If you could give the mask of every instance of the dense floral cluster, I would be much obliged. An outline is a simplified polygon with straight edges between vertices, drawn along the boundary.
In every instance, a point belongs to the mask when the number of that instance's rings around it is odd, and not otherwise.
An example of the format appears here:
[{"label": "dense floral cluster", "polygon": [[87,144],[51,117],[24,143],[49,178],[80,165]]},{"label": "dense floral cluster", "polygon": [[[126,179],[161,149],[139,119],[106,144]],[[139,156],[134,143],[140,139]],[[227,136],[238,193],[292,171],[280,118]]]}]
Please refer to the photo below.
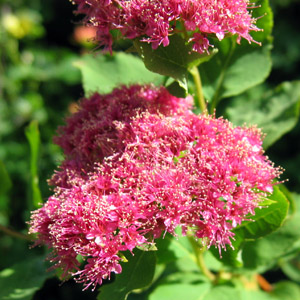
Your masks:
[{"label": "dense floral cluster", "polygon": [[97,27],[97,40],[111,50],[113,41],[112,30],[119,30],[124,37],[131,39],[139,38],[141,40],[152,44],[152,46],[155,50],[159,45],[167,46],[169,43],[169,35],[178,32],[186,30],[190,37],[194,50],[201,53],[207,51],[210,45],[208,38],[209,34],[215,36],[221,41],[227,33],[236,34],[238,43],[242,37],[246,39],[250,42],[254,39],[249,35],[249,31],[256,31],[259,29],[254,24],[256,20],[252,17],[249,11],[251,4],[249,0],[152,0],[75,0],[74,1],[78,6],[77,12],[86,15],[85,21],[90,25]]},{"label": "dense floral cluster", "polygon": [[[183,233],[191,232],[209,246],[214,245],[220,249],[231,243],[232,234],[231,230],[243,221],[249,213],[253,214],[262,196],[272,192],[272,182],[280,173],[263,154],[260,130],[255,127],[234,127],[229,121],[211,116],[192,114],[189,109],[189,101],[174,98],[163,89],[134,86],[113,91],[112,94],[103,96],[97,94],[83,101],[80,111],[69,118],[66,126],[61,129],[57,141],[63,148],[66,154],[67,168],[63,163],[60,171],[57,175],[64,176],[63,183],[56,179],[55,194],[49,198],[43,207],[32,214],[30,233],[38,233],[38,243],[45,244],[53,249],[53,260],[68,273],[73,274],[78,281],[85,282],[87,286],[101,284],[103,279],[110,277],[111,272],[120,273],[122,269],[120,264],[122,251],[132,251],[135,247],[153,243],[166,232],[175,235],[175,227],[181,227]],[[84,161],[80,175],[78,169],[71,173],[72,162]],[[84,267],[80,269],[78,254],[86,259]]]},{"label": "dense floral cluster", "polygon": [[190,97],[186,99],[180,99],[173,96],[164,88],[156,88],[150,85],[146,86],[134,85],[128,88],[124,87],[114,90],[111,94],[103,95],[96,93],[90,97],[81,101],[81,107],[79,111],[67,119],[67,125],[63,126],[58,129],[59,135],[53,139],[63,149],[66,156],[60,171],[56,172],[50,182],[52,185],[65,187],[69,186],[66,180],[71,174],[82,177],[93,168],[95,162],[102,162],[103,159],[112,155],[116,152],[123,150],[124,146],[122,141],[119,137],[119,131],[117,128],[117,122],[121,122],[124,126],[130,123],[132,118],[146,111],[156,114],[169,115],[177,115],[185,113],[192,107],[193,99]]}]

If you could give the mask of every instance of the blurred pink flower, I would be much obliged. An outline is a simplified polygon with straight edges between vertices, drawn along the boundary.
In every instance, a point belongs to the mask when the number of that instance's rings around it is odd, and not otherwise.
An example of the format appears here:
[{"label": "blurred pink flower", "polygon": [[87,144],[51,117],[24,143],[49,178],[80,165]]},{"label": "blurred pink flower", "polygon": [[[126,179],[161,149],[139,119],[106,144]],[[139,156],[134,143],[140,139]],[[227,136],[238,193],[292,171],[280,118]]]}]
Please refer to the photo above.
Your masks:
[{"label": "blurred pink flower", "polygon": [[[111,51],[113,41],[112,30],[119,30],[124,37],[131,39],[139,38],[141,40],[152,44],[154,50],[160,45],[166,46],[170,43],[168,36],[181,30],[183,25],[190,35],[190,40],[194,45],[192,49],[201,53],[208,50],[209,43],[207,39],[210,36],[215,36],[221,41],[226,34],[236,34],[238,44],[243,37],[250,42],[254,41],[248,32],[259,30],[255,25],[256,19],[251,16],[250,8],[253,8],[253,4],[248,0],[167,0],[90,0],[73,0],[78,6],[77,13],[86,15],[85,21],[89,26],[93,26],[97,28],[97,38],[100,44],[105,46]],[[176,25],[181,23],[181,27]]]},{"label": "blurred pink flower", "polygon": [[[234,127],[230,122],[213,116],[195,115],[189,109],[188,101],[174,98],[164,89],[134,86],[129,88],[124,87],[104,96],[97,94],[82,101],[80,110],[69,118],[66,125],[60,129],[60,135],[56,140],[65,150],[67,165],[62,164],[58,177],[63,177],[62,181],[56,180],[55,194],[41,208],[32,214],[30,233],[38,233],[38,244],[45,244],[53,249],[52,260],[68,274],[74,275],[77,280],[86,284],[86,286],[101,284],[103,279],[110,278],[111,272],[120,273],[122,269],[120,263],[123,251],[131,251],[136,247],[152,243],[167,232],[176,236],[175,228],[181,227],[184,235],[188,230],[209,247],[214,245],[220,249],[231,243],[231,239],[234,235],[231,230],[242,222],[248,214],[253,214],[261,199],[272,192],[273,180],[282,173],[263,154],[261,132],[255,127]],[[77,259],[79,254],[87,261],[82,269]],[[79,173],[78,163],[84,175]],[[105,144],[109,138],[109,145]]]}]

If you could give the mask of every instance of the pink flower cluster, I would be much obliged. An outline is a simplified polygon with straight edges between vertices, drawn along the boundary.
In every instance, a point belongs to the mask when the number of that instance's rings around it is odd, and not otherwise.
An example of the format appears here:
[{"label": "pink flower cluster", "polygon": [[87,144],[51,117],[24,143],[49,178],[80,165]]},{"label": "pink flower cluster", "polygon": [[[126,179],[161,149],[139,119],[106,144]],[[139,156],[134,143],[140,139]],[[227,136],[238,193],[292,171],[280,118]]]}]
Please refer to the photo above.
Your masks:
[{"label": "pink flower cluster", "polygon": [[[38,233],[38,243],[47,245],[53,249],[53,260],[69,274],[73,274],[79,282],[84,282],[87,286],[101,284],[103,279],[110,278],[110,273],[121,273],[122,252],[151,243],[166,233],[176,235],[175,228],[181,227],[183,235],[189,232],[209,246],[214,245],[220,249],[231,243],[232,230],[244,220],[248,214],[254,214],[254,210],[259,204],[261,198],[272,192],[272,180],[281,173],[263,154],[260,130],[255,127],[234,127],[229,121],[211,116],[193,114],[190,110],[190,100],[178,99],[172,96],[163,88],[133,86],[114,90],[111,94],[103,96],[96,94],[82,102],[81,109],[67,120],[67,125],[60,129],[60,135],[55,141],[64,148],[67,163],[63,163],[60,170],[52,181],[56,185],[54,193],[43,206],[32,214],[30,233]],[[86,259],[84,267],[80,268],[79,255]],[[61,181],[56,177],[64,177]]]},{"label": "pink flower cluster", "polygon": [[249,11],[251,2],[248,0],[153,0],[73,0],[78,6],[77,13],[86,15],[85,22],[97,28],[97,35],[96,39],[102,44],[111,50],[113,41],[113,31],[119,31],[125,37],[131,39],[139,38],[141,40],[152,44],[154,50],[160,45],[167,46],[169,43],[168,35],[185,31],[190,35],[190,41],[193,42],[193,50],[201,53],[207,51],[210,45],[208,36],[215,36],[221,41],[226,34],[236,34],[238,43],[242,37],[246,39],[250,42],[254,40],[248,33],[253,30],[256,31],[259,29],[255,26],[255,20]]}]

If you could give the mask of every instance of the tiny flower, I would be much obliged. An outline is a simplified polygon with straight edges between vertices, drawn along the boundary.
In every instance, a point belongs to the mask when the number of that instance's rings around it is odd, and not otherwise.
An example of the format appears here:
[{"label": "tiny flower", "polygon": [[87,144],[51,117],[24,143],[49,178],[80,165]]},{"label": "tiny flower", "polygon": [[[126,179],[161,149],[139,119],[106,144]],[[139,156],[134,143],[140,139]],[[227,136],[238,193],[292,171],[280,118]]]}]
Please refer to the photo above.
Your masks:
[{"label": "tiny flower", "polygon": [[[67,274],[73,275],[77,281],[85,283],[86,287],[101,285],[104,279],[109,279],[112,273],[120,273],[122,269],[123,252],[155,243],[155,239],[162,237],[168,232],[176,237],[175,229],[180,226],[184,235],[189,230],[198,239],[202,239],[209,247],[214,245],[220,250],[231,244],[231,239],[235,236],[231,230],[252,214],[262,199],[272,191],[273,180],[281,174],[280,169],[274,167],[263,153],[261,131],[255,127],[234,127],[229,121],[211,116],[193,114],[189,109],[188,100],[174,98],[164,89],[149,87],[132,86],[114,90],[111,94],[105,95],[96,94],[81,102],[81,108],[67,120],[67,124],[59,130],[59,135],[56,141],[64,148],[66,160],[52,182],[55,186],[54,193],[41,208],[33,212],[30,224],[30,233],[37,233],[38,237],[37,244],[44,244],[53,249],[51,260]],[[83,265],[76,259],[81,256],[86,261]],[[111,141],[108,146],[104,143],[107,139]]]},{"label": "tiny flower", "polygon": [[236,1],[230,0],[206,0],[202,1],[196,0],[165,0],[161,1],[155,0],[130,0],[132,1],[123,0],[97,1],[73,0],[78,5],[77,12],[86,15],[85,22],[90,26],[97,28],[97,38],[100,44],[104,46],[111,51],[113,39],[110,31],[117,30],[126,38],[133,39],[137,38],[142,41],[147,42],[152,44],[154,50],[160,45],[169,46],[169,35],[182,31],[182,26],[186,29],[191,41],[194,45],[193,50],[200,53],[207,52],[207,47],[211,44],[208,40],[208,36],[216,36],[220,41],[224,38],[226,34],[236,34],[238,44],[242,37],[252,43],[253,39],[248,32],[260,30],[255,25],[256,19],[251,16],[250,6],[251,4],[249,0],[240,0]]}]

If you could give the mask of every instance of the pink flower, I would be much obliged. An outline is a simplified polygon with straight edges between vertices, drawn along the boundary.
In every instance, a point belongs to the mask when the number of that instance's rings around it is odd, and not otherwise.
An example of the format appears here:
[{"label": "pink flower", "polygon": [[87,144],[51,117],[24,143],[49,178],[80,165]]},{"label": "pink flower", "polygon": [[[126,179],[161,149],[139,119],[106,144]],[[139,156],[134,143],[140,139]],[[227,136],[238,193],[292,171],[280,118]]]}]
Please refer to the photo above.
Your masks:
[{"label": "pink flower", "polygon": [[[180,98],[175,106],[174,99],[163,89],[135,87],[114,90],[111,94],[103,96],[97,94],[83,101],[81,110],[69,118],[66,126],[61,128],[58,141],[65,151],[67,163],[63,163],[57,176],[63,176],[64,185],[56,178],[55,194],[47,200],[44,206],[32,214],[30,233],[38,233],[38,244],[45,244],[53,249],[52,260],[68,274],[74,275],[77,281],[84,282],[87,287],[101,284],[103,279],[110,278],[111,272],[120,273],[122,269],[120,263],[123,251],[131,251],[136,247],[150,244],[167,232],[176,236],[175,228],[181,227],[184,235],[189,228],[196,238],[201,238],[209,247],[214,245],[220,249],[231,243],[231,239],[234,235],[231,230],[243,221],[248,214],[253,214],[262,197],[266,197],[272,189],[273,181],[281,172],[263,154],[261,132],[255,127],[235,127],[229,122],[221,118],[217,119],[213,116],[195,115],[189,111],[187,102]],[[77,259],[78,254],[86,260],[83,268]],[[108,137],[113,141],[106,148],[103,137]],[[84,177],[78,170],[78,160],[83,169]]]},{"label": "pink flower", "polygon": [[215,35],[220,41],[224,38],[226,34],[236,34],[238,43],[242,37],[246,39],[250,42],[254,41],[248,32],[258,30],[249,10],[251,3],[247,0],[220,0],[216,1],[212,0],[159,0],[133,0],[129,1],[125,0],[92,0],[88,1],[82,0],[73,0],[78,5],[77,12],[86,15],[85,21],[89,26],[93,26],[97,28],[97,40],[111,51],[112,43],[113,39],[111,34],[111,30],[118,30],[126,38],[133,39],[138,38],[141,40],[152,44],[154,50],[160,45],[167,46],[169,43],[168,35],[182,31],[182,25],[186,28],[191,39],[202,37],[203,41],[198,40],[197,45],[192,48],[201,53],[208,50],[198,45],[210,45],[207,39],[208,36]]},{"label": "pink flower", "polygon": [[192,107],[193,101],[191,97],[184,99],[180,99],[173,96],[163,87],[157,88],[151,85],[146,86],[133,85],[129,87],[123,86],[106,95],[101,95],[97,93],[93,94],[90,98],[81,100],[81,106],[80,111],[67,118],[67,125],[58,128],[58,136],[54,138],[55,143],[62,147],[67,158],[62,165],[63,172],[56,172],[50,181],[52,185],[64,185],[66,170],[70,173],[83,176],[90,170],[95,162],[102,162],[103,159],[112,155],[116,152],[121,151],[124,147],[123,141],[118,138],[119,133],[116,129],[118,122],[122,122],[122,126],[127,126],[135,116],[147,111],[157,114],[170,115],[176,115],[184,113]]}]

